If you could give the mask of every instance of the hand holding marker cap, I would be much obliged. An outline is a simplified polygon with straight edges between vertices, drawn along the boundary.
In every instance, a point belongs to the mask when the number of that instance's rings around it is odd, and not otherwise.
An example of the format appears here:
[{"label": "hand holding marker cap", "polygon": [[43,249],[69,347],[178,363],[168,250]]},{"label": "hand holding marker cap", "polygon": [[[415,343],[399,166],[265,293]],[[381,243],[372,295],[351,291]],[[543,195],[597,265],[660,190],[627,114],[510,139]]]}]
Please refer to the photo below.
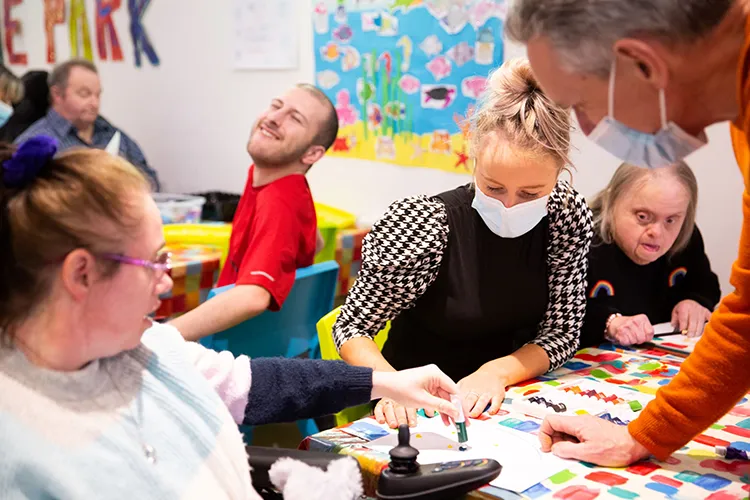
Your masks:
[{"label": "hand holding marker cap", "polygon": [[460,445],[458,450],[465,451],[469,448],[465,444],[468,440],[466,425],[466,421],[463,410],[462,403],[460,397],[456,395],[451,395],[451,402],[458,407],[459,414],[455,421],[456,426],[458,435],[458,440]]}]

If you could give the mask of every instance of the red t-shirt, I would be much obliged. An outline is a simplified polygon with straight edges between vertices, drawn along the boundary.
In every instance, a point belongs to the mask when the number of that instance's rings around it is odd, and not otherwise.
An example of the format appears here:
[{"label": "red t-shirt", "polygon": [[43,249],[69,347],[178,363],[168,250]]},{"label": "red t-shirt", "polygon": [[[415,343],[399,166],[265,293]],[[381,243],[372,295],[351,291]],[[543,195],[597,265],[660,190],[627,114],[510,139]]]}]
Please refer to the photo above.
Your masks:
[{"label": "red t-shirt", "polygon": [[232,285],[259,285],[271,294],[270,310],[278,312],[295,282],[296,269],[312,265],[316,249],[317,235],[317,219],[311,192],[305,176],[295,174],[287,176],[260,187],[253,187],[254,165],[249,168],[248,179],[233,220],[233,226],[227,260],[216,286]]}]

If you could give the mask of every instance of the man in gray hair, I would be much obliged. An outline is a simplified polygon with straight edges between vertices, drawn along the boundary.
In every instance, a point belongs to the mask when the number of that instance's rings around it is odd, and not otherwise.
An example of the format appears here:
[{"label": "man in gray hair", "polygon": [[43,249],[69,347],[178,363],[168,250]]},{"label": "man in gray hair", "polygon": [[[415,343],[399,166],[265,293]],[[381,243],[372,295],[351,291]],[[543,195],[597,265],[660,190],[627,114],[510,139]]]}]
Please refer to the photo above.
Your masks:
[{"label": "man in gray hair", "polygon": [[669,385],[661,389],[656,397],[626,429],[593,417],[548,417],[539,432],[543,449],[564,457],[611,466],[624,465],[652,454],[663,460],[730,410],[750,390],[750,152],[747,145],[750,125],[750,0],[514,0],[507,17],[507,32],[511,38],[526,44],[532,68],[547,95],[562,105],[573,108],[583,132],[603,148],[629,163],[653,169],[675,163],[706,143],[705,128],[713,123],[732,120],[731,132],[735,153],[745,181],[744,214],[739,256],[733,268],[731,282],[736,290],[724,299],[706,327],[705,335]]}]

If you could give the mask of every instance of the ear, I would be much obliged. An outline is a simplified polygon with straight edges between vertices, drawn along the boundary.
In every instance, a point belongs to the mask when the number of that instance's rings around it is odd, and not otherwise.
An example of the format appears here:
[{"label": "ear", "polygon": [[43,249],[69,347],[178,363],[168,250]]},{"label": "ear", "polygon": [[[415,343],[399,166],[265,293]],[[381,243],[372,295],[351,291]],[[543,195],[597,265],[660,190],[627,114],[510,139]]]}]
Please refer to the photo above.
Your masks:
[{"label": "ear", "polygon": [[52,99],[51,99],[53,103],[64,98],[64,88],[60,86],[53,86],[51,87],[50,88],[50,95]]},{"label": "ear", "polygon": [[665,59],[660,55],[655,47],[647,41],[628,38],[619,40],[614,44],[614,51],[617,58],[618,56],[618,73],[621,68],[627,68],[629,65],[638,79],[639,78],[649,83],[656,89],[665,89],[668,83],[669,73]]},{"label": "ear", "polygon": [[318,145],[314,145],[309,147],[303,155],[300,160],[301,162],[309,167],[321,159],[325,155],[326,149],[322,146]]},{"label": "ear", "polygon": [[86,298],[91,291],[93,284],[97,281],[99,273],[95,257],[89,251],[82,249],[76,249],[68,254],[63,262],[60,273],[61,278],[64,288],[68,291],[75,301],[80,301]]}]

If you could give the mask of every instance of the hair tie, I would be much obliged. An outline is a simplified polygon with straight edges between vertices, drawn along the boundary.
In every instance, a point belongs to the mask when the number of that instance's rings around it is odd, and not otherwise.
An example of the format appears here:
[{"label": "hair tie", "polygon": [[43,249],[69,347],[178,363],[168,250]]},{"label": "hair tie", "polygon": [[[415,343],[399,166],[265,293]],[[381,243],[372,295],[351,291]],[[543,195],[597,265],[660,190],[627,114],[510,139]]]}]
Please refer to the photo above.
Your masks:
[{"label": "hair tie", "polygon": [[6,186],[14,188],[20,188],[25,186],[35,179],[41,170],[54,156],[58,148],[58,141],[51,137],[44,135],[40,135],[31,138],[23,142],[19,146],[10,159],[5,160],[2,164],[3,178],[3,182]]}]

